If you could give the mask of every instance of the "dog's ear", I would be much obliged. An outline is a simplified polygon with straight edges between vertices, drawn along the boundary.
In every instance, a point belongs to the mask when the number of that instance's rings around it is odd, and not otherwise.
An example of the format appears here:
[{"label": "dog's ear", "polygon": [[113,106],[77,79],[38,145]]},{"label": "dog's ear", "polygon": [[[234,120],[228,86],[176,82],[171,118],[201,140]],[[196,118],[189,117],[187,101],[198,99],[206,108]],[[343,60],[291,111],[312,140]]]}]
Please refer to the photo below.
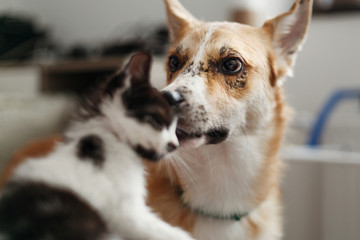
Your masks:
[{"label": "dog's ear", "polygon": [[170,40],[173,41],[182,37],[187,29],[188,29],[192,26],[197,24],[198,20],[191,15],[180,3],[178,0],[164,0],[166,7],[167,17],[169,32]]},{"label": "dog's ear", "polygon": [[292,73],[291,69],[293,65],[295,60],[296,52],[300,49],[303,42],[305,38],[309,23],[311,18],[312,10],[313,0],[296,0],[296,1],[288,12],[278,16],[275,18],[268,21],[263,25],[263,29],[269,33],[271,37],[272,43],[275,50],[276,59],[276,63],[278,67],[278,77],[282,77],[284,75],[291,75]]}]

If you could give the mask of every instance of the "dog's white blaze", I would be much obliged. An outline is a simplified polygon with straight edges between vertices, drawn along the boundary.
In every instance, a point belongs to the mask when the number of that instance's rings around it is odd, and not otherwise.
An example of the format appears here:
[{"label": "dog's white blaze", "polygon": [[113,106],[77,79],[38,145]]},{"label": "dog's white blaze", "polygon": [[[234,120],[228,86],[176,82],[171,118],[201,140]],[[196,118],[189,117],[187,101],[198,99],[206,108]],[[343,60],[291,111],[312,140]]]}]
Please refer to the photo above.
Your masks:
[{"label": "dog's white blaze", "polygon": [[[191,61],[188,61],[194,63],[191,69],[192,71],[196,71],[196,69],[198,69],[200,63],[204,58],[206,47],[213,34],[216,30],[221,24],[219,23],[213,23],[212,25],[206,33],[196,52],[196,54]],[[179,79],[181,79],[181,85],[186,85],[182,83],[185,77],[188,82],[192,77],[188,76],[190,74],[182,72],[173,82],[173,83],[177,81]],[[175,84],[170,84],[164,88],[164,90],[171,91],[175,90],[174,85],[177,85]],[[183,40],[188,43],[185,45],[192,45],[192,39],[187,39]],[[194,81],[195,80],[191,81],[194,82]],[[190,86],[192,85],[191,83]]]},{"label": "dog's white blaze", "polygon": [[205,54],[206,47],[213,34],[217,29],[220,25],[220,23],[213,23],[213,24],[209,29],[205,35],[205,36],[202,42],[199,47],[197,52],[194,58],[194,63],[193,67],[195,68],[199,67],[199,64],[201,60],[205,59],[204,53]]}]

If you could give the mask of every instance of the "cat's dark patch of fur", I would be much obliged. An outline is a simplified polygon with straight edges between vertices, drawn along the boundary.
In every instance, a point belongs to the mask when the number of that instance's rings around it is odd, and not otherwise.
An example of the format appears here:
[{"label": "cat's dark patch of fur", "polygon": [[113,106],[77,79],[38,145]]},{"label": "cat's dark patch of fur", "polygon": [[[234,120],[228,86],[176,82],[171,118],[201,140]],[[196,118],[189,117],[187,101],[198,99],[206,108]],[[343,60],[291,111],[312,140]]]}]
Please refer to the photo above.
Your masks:
[{"label": "cat's dark patch of fur", "polygon": [[71,192],[66,190],[51,187],[45,184],[32,182],[18,182],[16,183],[9,183],[4,190],[2,198],[0,202],[0,235],[10,240],[37,240],[41,239],[62,240],[100,240],[107,232],[107,228],[104,222],[97,212],[84,201]]},{"label": "cat's dark patch of fur", "polygon": [[154,128],[159,130],[163,127],[169,127],[171,124],[174,117],[171,107],[159,91],[152,87],[148,85],[141,85],[130,89],[126,91],[123,95],[123,101],[127,109],[130,116],[134,117],[141,122],[147,121],[144,115],[150,115],[154,121],[149,122]]},{"label": "cat's dark patch of fur", "polygon": [[77,150],[77,155],[81,160],[85,160],[90,161],[95,165],[97,166],[101,166],[105,160],[105,152],[104,145],[103,141],[99,136],[91,134],[81,138],[78,143]]},{"label": "cat's dark patch of fur", "polygon": [[125,72],[121,72],[117,74],[116,74],[113,76],[112,76],[110,81],[105,90],[105,91],[108,95],[113,96],[114,92],[119,89],[123,87],[124,85],[125,78],[127,77]]},{"label": "cat's dark patch of fur", "polygon": [[80,100],[80,108],[83,110],[78,112],[76,117],[81,120],[87,120],[87,119],[102,115],[100,108],[101,102],[107,97],[112,98],[115,91],[123,87],[126,76],[125,72],[119,72],[107,77],[97,83],[93,88],[83,95],[83,96]]},{"label": "cat's dark patch of fur", "polygon": [[155,161],[159,160],[162,156],[158,155],[156,152],[156,151],[150,149],[146,149],[140,145],[138,145],[134,147],[134,150],[142,157],[148,160]]}]

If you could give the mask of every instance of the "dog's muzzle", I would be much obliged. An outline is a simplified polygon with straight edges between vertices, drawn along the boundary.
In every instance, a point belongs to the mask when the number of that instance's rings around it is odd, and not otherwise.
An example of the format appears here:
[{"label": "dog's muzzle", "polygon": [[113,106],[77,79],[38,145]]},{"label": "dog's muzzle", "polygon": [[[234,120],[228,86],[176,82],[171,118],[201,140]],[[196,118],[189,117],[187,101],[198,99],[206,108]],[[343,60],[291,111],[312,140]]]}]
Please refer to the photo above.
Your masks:
[{"label": "dog's muzzle", "polygon": [[176,134],[179,140],[182,145],[186,142],[194,146],[199,146],[205,144],[217,144],[222,142],[227,139],[230,130],[225,127],[221,126],[210,128],[206,128],[207,117],[206,116],[206,111],[203,105],[195,105],[185,104],[187,95],[186,88],[184,93],[179,89],[176,90],[172,91],[163,90],[162,94],[169,104],[173,107],[179,118],[178,125],[176,130]]}]

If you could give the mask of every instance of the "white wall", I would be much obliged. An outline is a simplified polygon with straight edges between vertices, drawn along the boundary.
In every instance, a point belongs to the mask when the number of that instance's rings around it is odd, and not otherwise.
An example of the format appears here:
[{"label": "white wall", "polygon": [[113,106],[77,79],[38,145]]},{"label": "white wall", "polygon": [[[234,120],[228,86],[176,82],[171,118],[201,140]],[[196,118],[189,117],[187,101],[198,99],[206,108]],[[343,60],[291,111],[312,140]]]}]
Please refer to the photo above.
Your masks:
[{"label": "white wall", "polygon": [[[299,53],[295,68],[295,77],[287,80],[286,87],[288,99],[292,106],[299,112],[305,112],[316,113],[330,94],[334,91],[341,88],[356,88],[360,90],[360,13],[323,16],[314,16],[308,36],[308,38],[303,47],[303,51]],[[359,115],[358,105],[354,104],[358,107],[352,108],[352,110]]]},{"label": "white wall", "polygon": [[[295,117],[295,121],[304,118],[308,128],[320,108],[331,93],[340,88],[360,88],[360,62],[359,58],[360,50],[360,13],[338,15],[314,16],[312,21],[307,40],[299,54],[295,68],[295,77],[288,79],[285,85],[287,97],[290,104],[299,114]],[[149,26],[165,23],[165,12],[163,0],[26,0],[0,0],[0,13],[7,11],[35,15],[37,20],[44,26],[51,28],[54,38],[65,45],[70,45],[80,41],[89,44],[96,44],[105,42],[117,36],[127,37],[133,33],[135,27],[141,25]],[[235,5],[241,5],[247,0],[180,0],[197,18],[205,20],[225,20],[230,18],[229,14]],[[287,9],[294,0],[251,0],[250,2],[268,13],[260,17],[264,20]],[[356,128],[360,124],[358,120],[359,114],[357,102],[345,103],[341,105],[332,119],[337,120],[345,125],[355,125],[349,122],[356,122]],[[17,82],[3,77],[0,81],[0,89],[13,91],[18,90],[37,89]]]},{"label": "white wall", "polygon": [[[0,12],[9,11],[16,13],[25,13],[36,16],[36,20],[43,26],[51,27],[52,32],[55,39],[66,45],[72,44],[75,42],[83,42],[89,44],[94,44],[108,40],[115,36],[132,33],[134,27],[141,25],[148,25],[165,23],[165,8],[162,0],[56,0],[0,0]],[[241,5],[245,2],[249,2],[259,8],[262,6],[266,9],[266,14],[262,18],[266,18],[287,7],[291,4],[292,0],[274,0],[270,1],[260,0],[180,0],[183,5],[191,11],[194,15],[200,19],[213,21],[230,19],[229,14],[235,5]]]},{"label": "white wall", "polygon": [[[295,70],[295,78],[290,79],[286,84],[288,98],[292,106],[300,112],[308,112],[312,114],[318,111],[328,95],[334,90],[341,87],[355,87],[360,85],[360,69],[359,64],[360,44],[360,14],[351,14],[349,15],[333,15],[326,17],[315,16],[310,29],[308,40],[304,45],[304,49],[299,55]],[[94,44],[103,43],[119,36],[125,37],[130,36],[138,26],[152,26],[165,23],[165,8],[162,0],[45,0],[0,0],[0,13],[7,11],[35,15],[37,20],[41,25],[51,28],[54,39],[67,46],[79,42]],[[260,16],[264,20],[288,9],[294,0],[274,0],[270,1],[262,0],[180,0],[194,15],[200,19],[213,21],[218,20],[226,20],[230,18],[230,13],[235,5],[254,5],[266,14]]]},{"label": "white wall", "polygon": [[[326,17],[317,16],[313,19],[308,38],[303,50],[299,55],[295,69],[295,77],[288,80],[285,86],[289,102],[299,113],[307,112],[314,116],[320,107],[331,92],[339,88],[360,88],[360,14],[351,14],[349,15],[333,15]],[[36,19],[44,26],[51,27],[55,39],[66,45],[72,44],[79,41],[91,44],[101,43],[114,37],[133,32],[132,28],[140,24],[165,23],[165,14],[162,0],[0,0],[0,13],[9,10],[13,12],[23,12],[37,15]],[[335,197],[347,197],[340,192],[332,192],[348,188],[348,182],[343,183],[335,189],[332,184],[328,185],[329,189],[323,189],[322,169],[318,167],[293,164],[289,169],[291,178],[285,178],[285,191],[289,185],[291,190],[296,189],[293,195],[285,194],[287,214],[287,239],[330,239],[326,234],[334,233],[323,229],[338,230],[332,227],[332,222],[326,221],[322,222],[322,217],[327,218],[325,210],[332,211],[333,201],[339,199]],[[196,17],[206,20],[222,20],[229,19],[228,13],[237,0],[180,0]],[[273,0],[266,2],[267,6],[283,3],[275,8],[267,8],[268,12],[265,18],[290,6],[293,0]],[[2,136],[13,135],[12,129],[3,123],[0,129]],[[323,204],[321,196],[325,192],[331,194],[328,204]],[[354,113],[358,114],[359,109],[351,106],[345,110],[349,112],[355,109]],[[2,85],[9,85],[8,80],[0,79],[0,90]],[[343,206],[355,206],[358,204],[344,201]],[[300,224],[295,223],[292,219],[304,219]],[[306,195],[313,197],[300,201],[301,197]],[[8,91],[19,90],[14,84]],[[7,111],[11,114],[23,111],[15,110]],[[30,90],[22,84],[20,90]],[[344,172],[340,177],[347,176],[350,172]],[[33,109],[25,106],[28,101],[24,102],[24,109]],[[5,72],[7,79],[12,73]],[[356,198],[350,197],[345,199],[351,201]],[[19,121],[26,118],[16,116]],[[340,116],[341,121],[349,120]],[[163,68],[159,62],[158,69]],[[29,118],[34,124],[38,122]],[[333,172],[329,172],[331,180]],[[21,131],[22,137],[27,136]],[[346,216],[341,215],[340,220]],[[10,149],[9,145],[3,145]],[[343,210],[340,206],[337,210]],[[346,211],[352,211],[349,207]],[[8,120],[3,117],[2,121]],[[39,131],[31,125],[34,130]]]},{"label": "white wall", "polygon": [[360,231],[359,227],[360,215],[358,204],[360,200],[360,189],[358,186],[360,179],[360,158],[353,158],[358,163],[346,163],[347,158],[339,153],[339,160],[336,164],[329,161],[317,162],[316,158],[298,158],[287,161],[288,167],[285,179],[283,185],[284,189],[285,217],[285,236],[284,240],[351,240],[360,239]]}]

